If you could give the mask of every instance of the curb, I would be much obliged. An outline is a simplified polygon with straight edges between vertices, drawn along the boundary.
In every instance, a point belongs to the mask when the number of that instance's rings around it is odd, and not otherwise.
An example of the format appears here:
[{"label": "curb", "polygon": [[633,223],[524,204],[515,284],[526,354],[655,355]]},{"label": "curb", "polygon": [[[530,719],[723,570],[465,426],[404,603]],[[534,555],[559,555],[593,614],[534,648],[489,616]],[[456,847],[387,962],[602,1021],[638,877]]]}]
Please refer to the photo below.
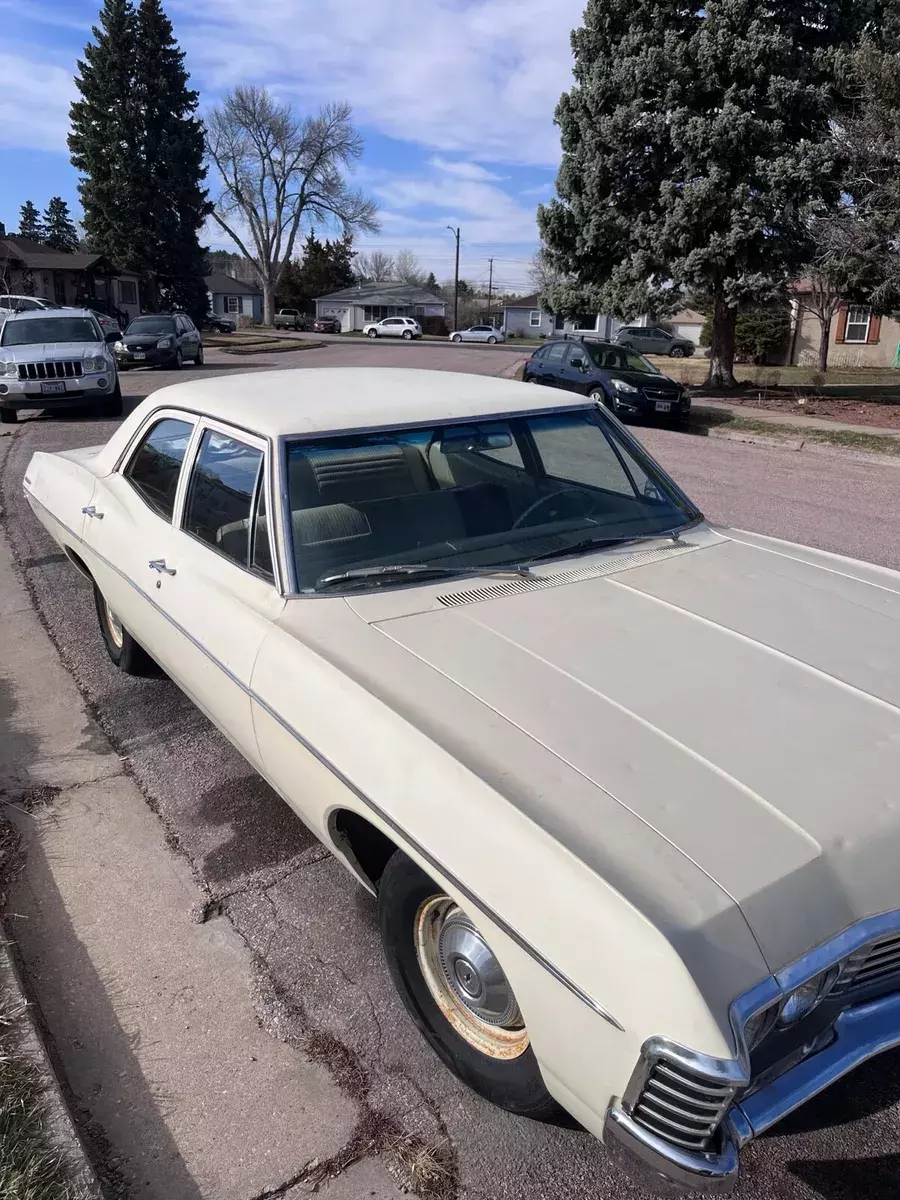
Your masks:
[{"label": "curb", "polygon": [[36,1065],[44,1081],[43,1101],[49,1138],[68,1166],[72,1185],[79,1200],[103,1200],[99,1181],[75,1126],[37,1021],[34,1007],[28,999],[22,978],[10,947],[13,945],[0,922],[0,982],[21,1001],[22,1015],[16,1030],[24,1055]]},{"label": "curb", "polygon": [[779,448],[792,451],[834,457],[895,468],[900,468],[900,456],[865,451],[847,447],[832,445],[776,435],[766,435],[714,429],[710,428],[707,437],[772,448]]}]

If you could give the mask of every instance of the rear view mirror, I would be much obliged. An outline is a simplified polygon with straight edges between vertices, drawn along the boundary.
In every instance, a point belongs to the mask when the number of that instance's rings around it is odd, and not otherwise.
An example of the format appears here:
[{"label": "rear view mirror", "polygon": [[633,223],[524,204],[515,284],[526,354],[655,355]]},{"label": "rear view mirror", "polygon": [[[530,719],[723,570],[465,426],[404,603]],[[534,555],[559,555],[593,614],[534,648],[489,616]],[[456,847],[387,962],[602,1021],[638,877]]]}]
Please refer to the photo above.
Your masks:
[{"label": "rear view mirror", "polygon": [[507,432],[483,432],[475,431],[447,434],[441,439],[440,449],[443,454],[470,452],[480,452],[505,449],[512,446],[512,435]]}]

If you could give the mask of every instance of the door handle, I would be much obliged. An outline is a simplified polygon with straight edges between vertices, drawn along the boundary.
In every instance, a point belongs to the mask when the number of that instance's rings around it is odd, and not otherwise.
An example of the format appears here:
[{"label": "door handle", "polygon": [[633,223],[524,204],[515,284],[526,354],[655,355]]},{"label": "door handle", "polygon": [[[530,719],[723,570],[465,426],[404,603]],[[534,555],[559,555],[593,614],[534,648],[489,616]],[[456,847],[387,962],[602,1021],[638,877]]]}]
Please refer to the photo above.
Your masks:
[{"label": "door handle", "polygon": [[172,568],[168,568],[164,559],[159,559],[157,560],[152,560],[147,564],[150,568],[162,573],[172,576],[176,575],[176,569]]},{"label": "door handle", "polygon": [[95,506],[92,505],[81,508],[83,514],[89,517],[99,519],[103,519],[104,514],[102,512],[98,512]]}]

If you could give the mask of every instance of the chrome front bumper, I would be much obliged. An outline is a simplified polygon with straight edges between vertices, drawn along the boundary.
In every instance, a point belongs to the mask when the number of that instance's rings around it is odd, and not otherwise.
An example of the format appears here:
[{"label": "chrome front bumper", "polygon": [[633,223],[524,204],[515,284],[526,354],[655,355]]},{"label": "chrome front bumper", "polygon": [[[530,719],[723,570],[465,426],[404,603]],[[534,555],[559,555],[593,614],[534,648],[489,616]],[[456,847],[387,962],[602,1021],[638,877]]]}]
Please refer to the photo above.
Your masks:
[{"label": "chrome front bumper", "polygon": [[721,1129],[719,1151],[703,1154],[680,1149],[638,1123],[618,1104],[611,1105],[605,1119],[604,1142],[611,1157],[632,1174],[637,1175],[648,1190],[660,1195],[677,1195],[686,1192],[726,1193],[734,1187],[739,1175],[739,1149],[866,1060],[900,1045],[900,993],[896,993],[844,1010],[834,1022],[832,1041],[756,1091],[749,1092],[731,1107]]}]

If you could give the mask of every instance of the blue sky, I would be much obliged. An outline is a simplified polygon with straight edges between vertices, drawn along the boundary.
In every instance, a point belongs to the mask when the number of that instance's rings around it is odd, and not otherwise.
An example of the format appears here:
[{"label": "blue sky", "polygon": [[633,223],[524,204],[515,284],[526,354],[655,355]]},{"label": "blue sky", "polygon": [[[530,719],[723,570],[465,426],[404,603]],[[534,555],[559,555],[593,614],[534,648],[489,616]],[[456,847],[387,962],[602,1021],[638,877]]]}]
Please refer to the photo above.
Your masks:
[{"label": "blue sky", "polygon": [[[379,203],[382,232],[357,239],[359,249],[413,250],[440,279],[452,274],[453,242],[447,224],[462,228],[461,270],[470,280],[487,281],[488,257],[495,256],[495,281],[511,288],[528,288],[527,262],[536,244],[535,207],[551,195],[559,156],[558,132],[551,119],[559,94],[571,84],[569,32],[581,19],[583,0],[294,0],[164,0],[204,109],[214,104],[224,91],[243,81],[264,85],[305,112],[329,100],[348,100],[367,145],[356,179]],[[52,194],[63,195],[77,212],[76,176],[68,161],[65,144],[75,65],[97,17],[100,0],[0,0],[0,164],[0,220],[14,230],[21,202],[31,198],[42,210]],[[228,244],[214,227],[205,238],[214,247]]]}]

